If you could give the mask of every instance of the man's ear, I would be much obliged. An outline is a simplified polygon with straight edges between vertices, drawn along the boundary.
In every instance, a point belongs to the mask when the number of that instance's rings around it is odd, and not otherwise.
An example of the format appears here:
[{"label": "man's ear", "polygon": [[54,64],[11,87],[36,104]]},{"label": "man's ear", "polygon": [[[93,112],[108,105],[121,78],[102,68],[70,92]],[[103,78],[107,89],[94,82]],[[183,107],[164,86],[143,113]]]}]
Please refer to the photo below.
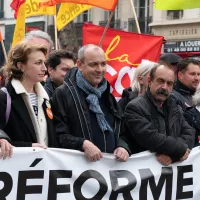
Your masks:
[{"label": "man's ear", "polygon": [[77,66],[80,71],[82,71],[82,62],[79,60],[77,60]]},{"label": "man's ear", "polygon": [[51,75],[53,70],[55,70],[50,66],[47,67],[47,68],[49,75]]},{"label": "man's ear", "polygon": [[178,80],[182,80],[183,78],[183,74],[180,70],[177,75],[178,79]]},{"label": "man's ear", "polygon": [[148,84],[149,88],[151,85],[151,80],[150,76],[147,77]]}]

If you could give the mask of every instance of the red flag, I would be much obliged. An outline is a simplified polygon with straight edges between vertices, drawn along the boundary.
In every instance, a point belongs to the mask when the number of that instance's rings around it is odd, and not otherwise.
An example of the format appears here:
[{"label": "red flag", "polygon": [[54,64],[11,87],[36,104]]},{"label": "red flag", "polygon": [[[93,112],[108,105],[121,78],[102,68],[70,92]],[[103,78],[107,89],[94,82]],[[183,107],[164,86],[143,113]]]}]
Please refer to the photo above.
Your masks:
[{"label": "red flag", "polygon": [[40,5],[41,6],[53,6],[57,4],[64,3],[73,3],[82,4],[91,5],[97,7],[99,7],[103,9],[110,10],[114,10],[118,2],[118,0],[41,0]]},{"label": "red flag", "polygon": [[16,19],[17,17],[18,11],[20,7],[23,3],[25,3],[26,0],[13,0],[10,5],[11,8],[15,11],[14,16]]},{"label": "red flag", "polygon": [[[126,32],[113,29],[108,29],[106,36],[104,39],[102,46],[106,54],[108,65],[106,77],[110,83],[113,90],[112,92],[115,97],[120,97],[124,88],[130,87],[130,84],[133,77],[135,68],[141,63],[142,59],[151,60],[149,61],[157,62],[159,58],[161,51],[162,43],[164,38],[160,36],[153,36],[149,35]],[[88,44],[94,44],[98,45],[102,35],[105,27],[98,26],[89,24],[85,24],[83,28],[83,45]]]},{"label": "red flag", "polygon": [[4,40],[3,39],[2,33],[0,31],[0,41]]}]

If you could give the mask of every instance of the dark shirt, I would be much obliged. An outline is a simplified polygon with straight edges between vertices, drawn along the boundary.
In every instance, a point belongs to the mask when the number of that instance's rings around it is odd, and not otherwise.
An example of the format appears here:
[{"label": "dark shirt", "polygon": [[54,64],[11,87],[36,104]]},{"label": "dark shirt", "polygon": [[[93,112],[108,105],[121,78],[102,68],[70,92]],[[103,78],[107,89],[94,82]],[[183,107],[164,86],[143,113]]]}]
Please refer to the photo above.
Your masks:
[{"label": "dark shirt", "polygon": [[[106,131],[104,132],[101,130],[97,121],[96,114],[90,110],[89,111],[89,116],[91,121],[92,137],[92,142],[103,152],[109,153],[113,153],[116,146],[115,137],[113,132]],[[106,120],[112,129],[114,129],[114,118],[111,112],[105,104],[102,97],[99,99],[99,103],[103,113],[104,113],[105,117]],[[85,98],[87,98],[87,96],[84,92]],[[88,104],[88,108],[89,110],[89,106]]]},{"label": "dark shirt", "polygon": [[[147,92],[151,100],[154,104],[157,109],[159,117],[161,118],[159,119],[163,119],[162,121],[163,133],[167,136],[171,135],[169,134],[169,130],[168,125],[169,127],[168,118],[168,111],[167,106],[165,101],[161,106],[159,106],[157,105],[154,98],[151,93],[149,88],[147,88]],[[160,121],[161,123],[161,120]]]}]

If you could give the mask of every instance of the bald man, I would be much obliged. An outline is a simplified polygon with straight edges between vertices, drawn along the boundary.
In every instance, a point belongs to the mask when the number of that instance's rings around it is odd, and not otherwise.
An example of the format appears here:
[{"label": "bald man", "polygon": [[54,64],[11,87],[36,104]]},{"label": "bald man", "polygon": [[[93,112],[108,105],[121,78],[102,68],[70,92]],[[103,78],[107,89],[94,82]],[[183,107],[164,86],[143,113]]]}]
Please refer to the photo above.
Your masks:
[{"label": "bald man", "polygon": [[109,153],[113,153],[118,161],[127,161],[130,151],[125,137],[121,135],[121,122],[122,122],[120,110],[115,99],[110,92],[110,86],[104,77],[107,69],[106,57],[103,49],[95,45],[90,44],[82,47],[79,51],[77,64],[78,68],[74,68],[70,70],[64,80],[64,84],[56,89],[53,98],[53,111],[55,116],[56,128],[56,133],[58,136],[60,146],[63,148],[79,150],[84,152],[89,161],[99,161],[103,156],[102,152]]}]

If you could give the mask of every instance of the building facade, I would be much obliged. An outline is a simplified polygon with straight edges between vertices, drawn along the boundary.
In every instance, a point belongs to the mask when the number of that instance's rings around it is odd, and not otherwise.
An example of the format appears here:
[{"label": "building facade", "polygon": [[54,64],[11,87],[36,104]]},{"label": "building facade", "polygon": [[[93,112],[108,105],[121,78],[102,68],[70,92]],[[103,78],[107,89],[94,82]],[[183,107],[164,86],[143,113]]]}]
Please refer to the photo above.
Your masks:
[{"label": "building facade", "polygon": [[[114,16],[111,21],[110,26],[112,28],[132,32],[138,32],[136,25],[136,23],[131,5],[130,0],[123,0],[119,0],[117,7],[116,7]],[[109,18],[111,12],[98,8],[93,8],[87,11],[86,11],[79,16],[74,20],[74,29],[76,37],[78,41],[78,46],[82,45],[82,28],[85,22],[92,23],[98,25],[105,26]],[[7,52],[11,47],[16,20],[14,18],[14,11],[10,7],[10,1],[0,0],[0,31],[2,32]],[[137,14],[140,27],[142,33],[146,33],[150,34],[152,33],[151,28],[148,24],[152,22],[153,16],[153,5],[152,7],[153,0],[131,0],[134,4],[135,8]],[[54,23],[53,16],[35,16],[37,17],[26,18],[26,32],[35,29],[39,29],[48,32],[51,36],[54,41]],[[2,50],[0,45],[0,65],[1,67],[4,61],[4,58]],[[35,9],[35,4],[34,0],[31,0],[32,5],[31,9]],[[59,32],[58,35],[62,35]]]},{"label": "building facade", "polygon": [[171,10],[166,11],[156,10],[154,8],[153,13],[153,22],[148,25],[152,28],[152,30],[153,34],[157,35],[161,35],[165,37],[166,41],[163,48],[163,52],[166,53],[176,53],[182,56],[183,57],[190,56],[197,57],[195,56],[200,56],[200,9],[181,10],[169,11]]},{"label": "building facade", "polygon": [[[130,1],[131,0],[119,0],[117,7],[116,7],[114,16],[111,21],[110,26],[112,28],[132,32],[138,32]],[[76,28],[76,31],[78,39],[79,45],[81,45],[82,41],[82,27],[85,21],[86,22],[90,22],[97,25],[106,26],[108,20],[111,12],[109,11],[103,10],[99,8],[93,8],[87,11],[86,11],[79,16],[74,20]],[[149,23],[153,22],[152,21],[153,10],[153,6],[151,6],[153,2],[153,0],[132,0],[134,4],[140,27],[141,31],[141,33],[144,33],[151,34],[151,27],[149,27]]]}]

